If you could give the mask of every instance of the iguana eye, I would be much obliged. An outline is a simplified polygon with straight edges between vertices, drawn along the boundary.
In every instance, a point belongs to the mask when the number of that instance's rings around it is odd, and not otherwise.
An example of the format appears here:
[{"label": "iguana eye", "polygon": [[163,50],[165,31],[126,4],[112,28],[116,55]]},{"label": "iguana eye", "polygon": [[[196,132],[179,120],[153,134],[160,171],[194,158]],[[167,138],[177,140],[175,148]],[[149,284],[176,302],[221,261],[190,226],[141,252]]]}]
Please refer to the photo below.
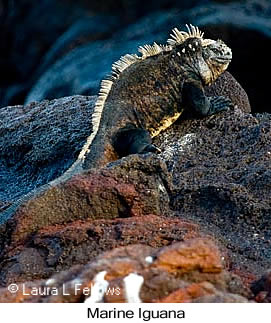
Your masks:
[{"label": "iguana eye", "polygon": [[210,50],[212,50],[215,54],[220,54],[220,51],[218,49],[214,48]]}]

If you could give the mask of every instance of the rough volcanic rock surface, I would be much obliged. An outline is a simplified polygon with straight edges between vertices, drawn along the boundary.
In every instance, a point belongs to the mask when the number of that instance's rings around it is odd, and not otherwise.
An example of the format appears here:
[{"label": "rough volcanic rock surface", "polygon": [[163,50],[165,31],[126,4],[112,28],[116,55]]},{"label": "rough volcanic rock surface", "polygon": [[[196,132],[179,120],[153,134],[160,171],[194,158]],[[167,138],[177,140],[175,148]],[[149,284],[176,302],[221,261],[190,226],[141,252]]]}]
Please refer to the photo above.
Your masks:
[{"label": "rough volcanic rock surface", "polygon": [[139,216],[150,213],[155,214],[168,214],[168,209],[170,185],[170,176],[167,172],[165,164],[155,156],[151,154],[143,156],[132,155],[114,163],[106,168],[99,170],[92,170],[75,176],[70,180],[64,183],[48,189],[43,193],[38,196],[31,199],[20,207],[14,215],[5,225],[8,231],[12,232],[11,241],[17,241],[24,240],[36,231],[48,225],[67,224],[75,220],[96,219],[110,219],[134,216]]},{"label": "rough volcanic rock surface", "polygon": [[[157,249],[142,245],[134,245],[118,248],[103,254],[84,266],[76,266],[67,271],[57,274],[46,280],[24,283],[24,288],[27,292],[23,294],[23,284],[19,284],[19,291],[15,294],[10,294],[5,287],[0,290],[0,302],[93,302],[96,297],[95,290],[100,281],[106,281],[107,285],[100,299],[106,302],[123,302],[138,298],[144,302],[198,302],[212,299],[213,302],[247,302],[250,292],[237,277],[224,270],[219,251],[215,245],[208,240],[198,238],[182,243],[176,243],[169,247]],[[49,291],[46,296],[32,295],[31,291],[38,287],[42,289],[46,287]],[[57,293],[50,294],[50,290],[57,290]],[[64,285],[66,295],[62,294]],[[86,293],[82,292],[84,288]]]},{"label": "rough volcanic rock surface", "polygon": [[[156,156],[150,154],[142,156],[133,155],[111,164],[100,170],[91,170],[76,176],[67,182],[51,188],[22,205],[18,210],[0,229],[1,261],[1,277],[2,283],[13,279],[34,278],[41,276],[46,277],[58,267],[63,269],[79,262],[84,263],[95,256],[99,250],[106,250],[114,247],[114,238],[116,246],[120,244],[121,236],[121,230],[117,223],[106,222],[107,220],[119,218],[140,217],[148,214],[169,215],[169,193],[171,189],[170,177],[163,162]],[[107,240],[103,233],[105,228],[100,232],[95,230],[90,221],[100,219],[99,225],[116,230],[116,235],[111,236],[112,241]],[[154,230],[158,230],[158,234],[165,234],[170,241],[174,235],[173,225],[169,225],[173,232],[162,230],[163,225],[158,221]],[[126,240],[125,245],[134,239],[132,234],[137,234],[132,228],[132,223],[130,227],[131,231]],[[75,238],[68,241],[64,232],[68,226],[73,234],[69,235]],[[38,233],[43,230],[48,230],[48,237],[38,239]],[[72,257],[64,261],[67,254],[72,254],[76,244],[77,257]],[[85,228],[88,233],[83,233],[82,227],[90,225],[89,229]],[[27,256],[29,252],[38,256],[31,258]],[[83,235],[90,238],[81,239]],[[29,265],[31,259],[33,267]],[[36,259],[40,259],[37,265]],[[36,271],[32,269],[39,267]]]},{"label": "rough volcanic rock surface", "polygon": [[80,220],[74,221],[68,224],[45,226],[30,237],[27,242],[14,243],[6,247],[5,256],[2,258],[0,267],[1,277],[0,284],[5,286],[9,283],[44,278],[48,278],[57,271],[66,270],[76,264],[84,264],[98,256],[105,251],[111,250],[120,246],[127,246],[131,244],[144,244],[155,248],[165,246],[178,241],[185,241],[196,237],[207,236],[201,233],[198,226],[188,221],[183,221],[177,218],[168,218],[163,216],[149,215],[139,217],[121,218],[111,220],[107,219],[93,220]]},{"label": "rough volcanic rock surface", "polygon": [[271,272],[270,270],[264,274],[260,279],[256,281],[251,285],[251,289],[255,297],[256,302],[266,303],[270,303],[271,301]]},{"label": "rough volcanic rock surface", "polygon": [[3,205],[2,210],[8,204],[37,187],[44,184],[57,177],[76,159],[85,139],[91,131],[91,114],[94,106],[95,98],[91,97],[74,96],[50,101],[44,101],[40,103],[32,103],[28,105],[7,107],[0,110],[0,133],[1,137],[0,146],[0,200]]},{"label": "rough volcanic rock surface", "polygon": [[255,273],[262,272],[270,266],[271,261],[270,244],[271,228],[270,165],[271,155],[270,151],[271,117],[267,114],[253,116],[242,112],[238,107],[231,111],[200,120],[186,121],[179,125],[175,125],[157,138],[157,143],[163,151],[160,157],[165,160],[172,175],[175,191],[171,198],[171,206],[182,218],[193,219],[215,234],[231,252],[232,260],[231,266],[232,270],[244,268]]}]

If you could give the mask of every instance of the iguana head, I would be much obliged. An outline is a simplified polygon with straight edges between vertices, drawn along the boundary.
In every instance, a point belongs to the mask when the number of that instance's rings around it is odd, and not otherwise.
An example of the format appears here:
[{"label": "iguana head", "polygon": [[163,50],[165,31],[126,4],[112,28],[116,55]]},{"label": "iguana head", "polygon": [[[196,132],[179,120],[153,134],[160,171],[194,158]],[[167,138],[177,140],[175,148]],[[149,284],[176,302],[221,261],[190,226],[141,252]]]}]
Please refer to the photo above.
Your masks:
[{"label": "iguana head", "polygon": [[223,41],[219,40],[203,39],[203,33],[196,27],[191,25],[187,27],[189,32],[179,31],[177,28],[173,29],[173,33],[168,41],[168,42],[172,47],[172,57],[184,68],[186,72],[196,75],[201,79],[204,84],[208,85],[214,82],[227,68],[232,58],[232,54],[231,50]]},{"label": "iguana head", "polygon": [[[219,40],[215,41],[211,40],[205,40],[205,41],[202,41],[202,57],[209,67],[211,74],[212,74],[210,80],[206,79],[206,83],[208,84],[213,82],[220,75],[226,70],[232,58],[232,52],[231,50],[223,41]],[[207,41],[208,41],[208,45],[204,46],[204,42],[207,43]]]}]

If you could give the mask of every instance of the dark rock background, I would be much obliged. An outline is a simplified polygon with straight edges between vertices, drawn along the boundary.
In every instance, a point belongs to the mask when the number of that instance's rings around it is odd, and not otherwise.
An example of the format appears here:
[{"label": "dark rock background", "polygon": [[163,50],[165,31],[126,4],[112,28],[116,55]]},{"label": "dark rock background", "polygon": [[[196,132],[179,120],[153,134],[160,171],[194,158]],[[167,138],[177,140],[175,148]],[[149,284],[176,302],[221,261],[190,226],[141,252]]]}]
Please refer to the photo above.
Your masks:
[{"label": "dark rock background", "polygon": [[[270,302],[271,234],[271,198],[270,147],[271,123],[269,97],[270,56],[268,50],[271,34],[271,4],[268,0],[224,1],[195,0],[191,1],[160,0],[143,3],[136,1],[100,1],[42,0],[38,2],[28,0],[0,1],[0,152],[0,287],[0,301],[53,302],[85,301],[83,294],[66,297],[26,297],[19,293],[11,295],[5,287],[12,282],[28,282],[26,286],[46,286],[52,283],[58,288],[65,282],[72,288],[75,281],[82,281],[83,286],[89,286],[97,273],[105,269],[110,286],[122,286],[122,293],[119,298],[105,297],[105,302],[124,301],[123,278],[130,273],[136,272],[144,277],[140,298],[148,302]],[[111,163],[104,168],[88,170],[53,188],[39,189],[60,175],[73,163],[91,129],[90,119],[101,79],[110,72],[111,64],[123,54],[136,52],[138,46],[155,41],[165,43],[173,26],[184,28],[185,22],[199,25],[206,35],[212,38],[222,38],[233,50],[233,60],[228,71],[220,77],[214,85],[206,89],[207,95],[225,95],[231,98],[235,106],[233,110],[203,119],[184,114],[179,121],[154,140],[163,152],[159,155],[133,155]],[[146,263],[146,256],[153,258],[153,263]],[[20,199],[29,192],[28,198]]]},{"label": "dark rock background", "polygon": [[229,70],[245,88],[252,104],[252,112],[270,111],[268,92],[269,88],[268,78],[270,73],[269,54],[271,31],[271,5],[269,0],[224,1],[195,0],[185,1],[164,0],[143,2],[139,1],[81,1],[47,0],[37,2],[29,0],[0,1],[0,70],[1,74],[0,93],[0,106],[14,105],[78,94],[89,95],[96,95],[99,87],[100,80],[110,72],[111,64],[123,54],[136,52],[138,45],[156,42],[165,43],[172,27],[184,28],[185,23],[192,23],[199,26],[210,37],[221,38],[233,49],[234,57]]}]

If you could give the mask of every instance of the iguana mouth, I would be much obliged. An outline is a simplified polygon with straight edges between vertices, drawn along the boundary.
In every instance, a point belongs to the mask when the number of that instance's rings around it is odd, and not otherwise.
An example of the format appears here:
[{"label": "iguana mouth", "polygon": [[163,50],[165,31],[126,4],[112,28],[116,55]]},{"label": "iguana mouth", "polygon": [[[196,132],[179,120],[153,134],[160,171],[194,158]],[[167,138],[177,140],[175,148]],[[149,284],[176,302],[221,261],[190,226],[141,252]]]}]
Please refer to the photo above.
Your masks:
[{"label": "iguana mouth", "polygon": [[216,57],[215,60],[216,61],[219,63],[223,64],[230,63],[232,59],[232,56],[228,56],[230,57],[222,57],[224,58],[220,57]]}]

